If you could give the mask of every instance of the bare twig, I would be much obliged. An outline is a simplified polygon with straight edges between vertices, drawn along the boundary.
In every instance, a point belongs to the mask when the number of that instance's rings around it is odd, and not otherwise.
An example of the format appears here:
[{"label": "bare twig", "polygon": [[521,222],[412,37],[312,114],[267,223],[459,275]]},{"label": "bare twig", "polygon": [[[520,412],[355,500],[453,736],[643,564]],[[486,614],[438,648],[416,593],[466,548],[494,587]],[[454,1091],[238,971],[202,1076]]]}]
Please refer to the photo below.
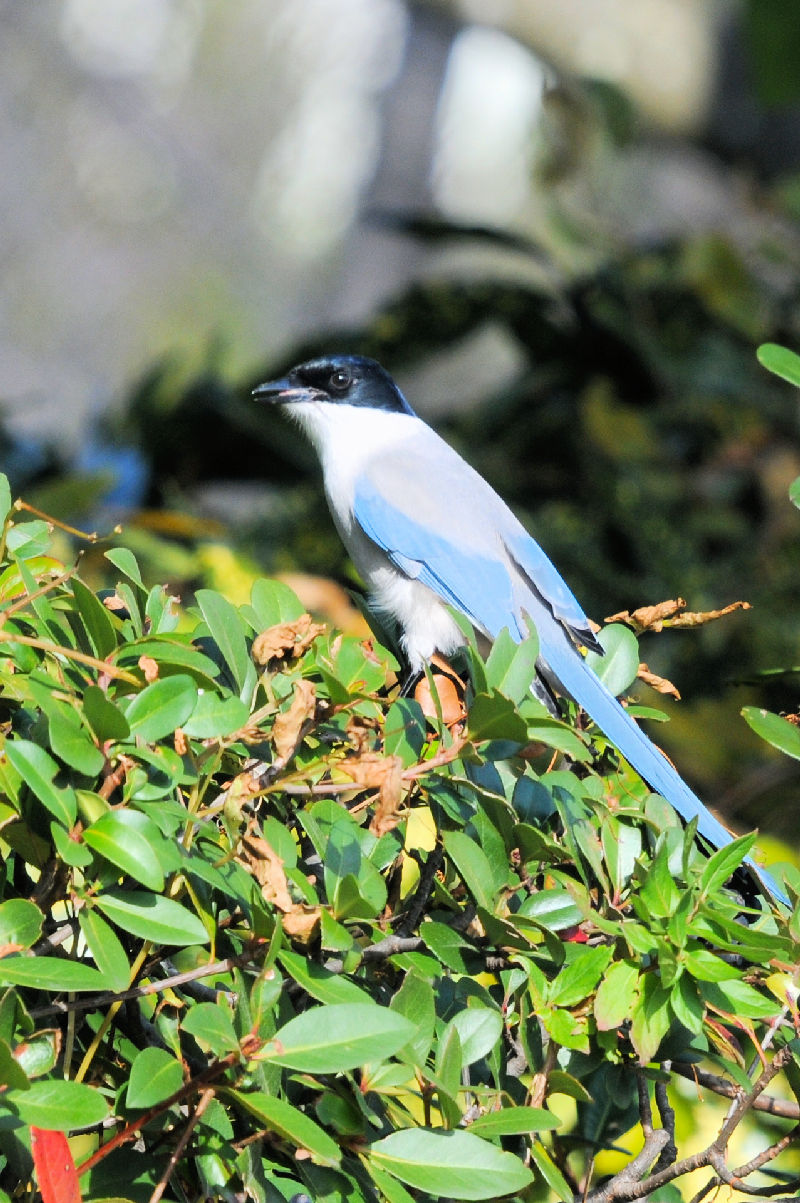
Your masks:
[{"label": "bare twig", "polygon": [[159,1203],[163,1195],[170,1178],[176,1168],[191,1137],[193,1130],[216,1093],[213,1088],[207,1088],[202,1094],[179,1139],[159,1180],[150,1197],[149,1203]]}]

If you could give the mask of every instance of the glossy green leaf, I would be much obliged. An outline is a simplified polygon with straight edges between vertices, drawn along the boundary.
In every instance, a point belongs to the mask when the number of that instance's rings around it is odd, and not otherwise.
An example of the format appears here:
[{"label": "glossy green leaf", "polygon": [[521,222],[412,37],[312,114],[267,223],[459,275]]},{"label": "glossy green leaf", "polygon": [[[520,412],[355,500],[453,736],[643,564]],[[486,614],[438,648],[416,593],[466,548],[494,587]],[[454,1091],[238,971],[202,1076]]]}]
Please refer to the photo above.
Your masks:
[{"label": "glossy green leaf", "polygon": [[463,880],[478,904],[492,910],[495,888],[494,876],[490,862],[482,848],[467,833],[456,831],[445,832],[443,840],[446,853],[453,861]]},{"label": "glossy green leaf", "polygon": [[390,1001],[390,1008],[407,1018],[415,1026],[415,1033],[399,1055],[408,1055],[415,1065],[424,1066],[433,1042],[436,1018],[435,1009],[435,995],[431,983],[412,971],[406,974],[400,988]]},{"label": "glossy green leaf", "polygon": [[153,681],[136,695],[126,710],[126,717],[130,730],[130,737],[138,737],[147,742],[151,743],[170,735],[188,719],[196,703],[197,697],[197,688],[192,678],[183,673]]},{"label": "glossy green leaf", "polygon": [[326,1005],[353,1003],[370,1004],[370,995],[347,976],[329,971],[309,958],[288,950],[284,950],[278,954],[278,960],[289,976],[295,981],[313,998]]},{"label": "glossy green leaf", "polygon": [[414,1128],[394,1132],[371,1145],[366,1156],[378,1166],[410,1186],[437,1197],[443,1196],[458,1200],[474,1200],[491,1199],[525,1189],[534,1180],[530,1170],[514,1155],[503,1151],[467,1131],[445,1131]]},{"label": "glossy green leaf", "polygon": [[499,1012],[491,1008],[480,1006],[469,1006],[454,1016],[451,1022],[459,1034],[462,1058],[462,1067],[466,1067],[487,1056],[500,1040],[503,1032],[503,1020]]},{"label": "glossy green leaf", "polygon": [[200,692],[190,717],[183,723],[183,729],[189,737],[203,739],[228,737],[246,725],[249,717],[249,708],[237,697],[233,695],[223,697],[215,692],[206,690]]},{"label": "glossy green leaf", "polygon": [[42,1079],[32,1082],[25,1091],[10,1091],[4,1097],[4,1102],[11,1105],[24,1123],[49,1130],[60,1131],[75,1131],[95,1126],[105,1120],[109,1113],[109,1104],[99,1091],[81,1083],[62,1079]]},{"label": "glossy green leaf", "polygon": [[520,1135],[532,1132],[556,1130],[563,1122],[549,1110],[521,1105],[488,1112],[482,1115],[470,1124],[469,1131],[486,1139],[491,1139],[506,1135]]},{"label": "glossy green leaf", "polygon": [[536,674],[536,662],[538,655],[538,640],[534,631],[523,643],[516,642],[511,636],[507,628],[503,628],[493,643],[485,665],[487,683],[490,690],[496,690],[513,702],[518,703],[527,695]]},{"label": "glossy green leaf", "polygon": [[54,780],[59,771],[59,766],[42,747],[28,740],[15,739],[5,741],[5,754],[12,765],[21,775],[31,790],[53,815],[66,827],[70,827],[74,824],[77,813],[77,803],[74,791],[69,787],[56,786]]},{"label": "glossy green leaf", "polygon": [[125,1097],[127,1106],[134,1109],[144,1109],[152,1107],[171,1097],[182,1087],[184,1079],[183,1067],[177,1059],[165,1050],[157,1047],[146,1047],[139,1052],[132,1064]]},{"label": "glossy green leaf", "polygon": [[259,1056],[263,1059],[296,1070],[314,1073],[333,1073],[358,1067],[369,1061],[380,1061],[393,1055],[413,1037],[415,1029],[411,1022],[394,1011],[376,1004],[350,1003],[310,1008],[283,1026]]},{"label": "glossy green leaf", "polygon": [[554,1197],[562,1203],[573,1203],[574,1195],[568,1183],[543,1146],[535,1142],[530,1147],[531,1160],[553,1193]]},{"label": "glossy green leaf", "polygon": [[60,991],[103,991],[106,987],[105,979],[96,969],[86,964],[56,957],[29,957],[13,955],[0,958],[0,985],[15,985]]},{"label": "glossy green leaf", "polygon": [[253,672],[253,665],[247,650],[244,623],[237,609],[223,596],[211,590],[201,589],[196,592],[196,600],[204,620],[226,663],[239,690],[242,689],[248,677]]},{"label": "glossy green leaf", "polygon": [[103,975],[108,989],[118,991],[124,990],[129,986],[131,978],[131,968],[127,956],[121,943],[111,927],[105,921],[94,907],[84,906],[79,914],[79,922],[82,933],[99,972]]},{"label": "glossy green leaf", "polygon": [[29,1079],[51,1072],[57,1063],[61,1052],[60,1032],[56,1029],[46,1029],[32,1034],[14,1048],[14,1056]]},{"label": "glossy green leaf", "polygon": [[70,721],[57,712],[49,717],[49,731],[52,750],[62,761],[84,775],[94,777],[101,772],[105,763],[105,758],[92,739],[90,734],[75,715],[76,721]]},{"label": "glossy green leaf", "polygon": [[255,581],[252,587],[250,612],[254,620],[253,628],[258,634],[279,624],[296,620],[305,612],[305,608],[290,587],[281,581],[261,578]]},{"label": "glossy green leaf", "polygon": [[209,943],[209,936],[200,919],[175,900],[145,891],[110,889],[97,896],[96,904],[110,920],[123,930],[157,944],[184,946]]},{"label": "glossy green leaf", "polygon": [[30,1085],[28,1077],[19,1062],[15,1057],[9,1044],[4,1040],[0,1038],[0,1086],[3,1090],[10,1089],[27,1090]]},{"label": "glossy green leaf", "polygon": [[117,649],[117,634],[109,611],[91,590],[74,576],[71,583],[76,605],[95,655],[100,659],[104,659]]},{"label": "glossy green leaf", "polygon": [[123,547],[108,549],[104,554],[106,559],[137,585],[143,588],[143,584],[140,570],[134,554],[127,548]]},{"label": "glossy green leaf", "polygon": [[230,1096],[238,1105],[256,1118],[260,1126],[274,1132],[295,1146],[308,1152],[316,1163],[325,1166],[335,1166],[341,1162],[341,1151],[335,1141],[313,1120],[297,1108],[282,1099],[259,1092],[230,1091]]},{"label": "glossy green leaf", "polygon": [[83,705],[85,716],[95,734],[101,743],[110,740],[114,741],[126,739],[130,732],[128,721],[117,705],[108,698],[104,691],[97,686],[93,685],[87,688],[84,694]]},{"label": "glossy green leaf", "polygon": [[594,1000],[594,1014],[599,1031],[614,1030],[630,1019],[638,993],[639,983],[639,967],[635,962],[626,960],[613,963],[607,969],[597,989]]},{"label": "glossy green leaf", "polygon": [[734,840],[729,844],[713,853],[704,867],[700,880],[700,884],[704,893],[712,892],[725,883],[742,863],[751,850],[756,839],[755,832]]},{"label": "glossy green leaf", "polygon": [[784,753],[796,759],[800,759],[800,729],[782,717],[766,710],[754,707],[744,707],[741,712],[749,726],[763,739]]},{"label": "glossy green leaf", "polygon": [[238,1042],[230,1014],[224,1005],[208,1002],[194,1004],[187,1013],[181,1024],[182,1030],[190,1034],[203,1045],[207,1046],[216,1056],[224,1056],[238,1047]]},{"label": "glossy green leaf", "polygon": [[497,691],[490,693],[478,693],[469,708],[468,727],[471,738],[476,742],[491,740],[504,740],[524,744],[528,741],[528,727],[520,716],[514,703]]},{"label": "glossy green leaf", "polygon": [[606,652],[603,656],[591,651],[587,653],[586,662],[593,670],[615,697],[625,692],[636,678],[640,662],[638,642],[634,634],[628,627],[615,623],[603,628],[596,636]]},{"label": "glossy green leaf", "polygon": [[11,898],[0,904],[0,946],[18,945],[20,949],[30,948],[40,937],[44,918],[43,914],[35,904],[24,898]]},{"label": "glossy green leaf", "polygon": [[800,356],[789,349],[773,343],[765,343],[757,348],[757,357],[760,363],[771,372],[796,386],[800,388]]},{"label": "glossy green leaf", "polygon": [[119,809],[106,812],[86,830],[83,837],[86,844],[148,889],[159,891],[164,887],[164,875],[153,848],[164,839],[155,824],[142,813],[131,809]]}]

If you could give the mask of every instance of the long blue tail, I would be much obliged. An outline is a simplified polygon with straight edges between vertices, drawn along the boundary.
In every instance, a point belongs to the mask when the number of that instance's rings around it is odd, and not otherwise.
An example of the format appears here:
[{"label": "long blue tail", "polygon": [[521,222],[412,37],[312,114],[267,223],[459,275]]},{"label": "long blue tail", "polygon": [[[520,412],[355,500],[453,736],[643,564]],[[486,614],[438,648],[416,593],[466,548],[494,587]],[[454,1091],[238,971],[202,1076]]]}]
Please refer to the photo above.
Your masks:
[{"label": "long blue tail", "polygon": [[[733,836],[708,810],[683,780],[677,771],[614,697],[573,647],[561,645],[551,660],[547,655],[548,648],[542,648],[543,655],[559,684],[585,711],[653,790],[663,795],[685,821],[697,818],[697,833],[717,849],[732,842]],[[767,892],[786,906],[790,906],[788,898],[769,873],[747,857],[744,862]]]}]

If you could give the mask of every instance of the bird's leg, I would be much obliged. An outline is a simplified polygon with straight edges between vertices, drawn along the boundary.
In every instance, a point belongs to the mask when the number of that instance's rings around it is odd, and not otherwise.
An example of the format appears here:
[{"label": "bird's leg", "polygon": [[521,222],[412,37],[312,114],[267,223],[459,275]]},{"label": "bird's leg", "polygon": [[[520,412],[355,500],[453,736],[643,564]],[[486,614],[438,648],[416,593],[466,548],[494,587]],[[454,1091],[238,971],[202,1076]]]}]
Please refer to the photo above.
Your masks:
[{"label": "bird's leg", "polygon": [[413,670],[409,667],[405,671],[401,677],[399,695],[401,697],[406,697],[413,696],[415,690],[418,683],[425,675],[423,670]]}]

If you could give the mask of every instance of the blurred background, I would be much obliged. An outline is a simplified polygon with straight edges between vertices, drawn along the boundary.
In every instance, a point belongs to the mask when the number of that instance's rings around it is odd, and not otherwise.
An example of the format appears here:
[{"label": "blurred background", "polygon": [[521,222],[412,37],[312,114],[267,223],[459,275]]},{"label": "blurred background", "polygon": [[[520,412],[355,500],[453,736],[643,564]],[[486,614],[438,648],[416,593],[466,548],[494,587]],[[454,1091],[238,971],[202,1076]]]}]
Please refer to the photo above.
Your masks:
[{"label": "blurred background", "polygon": [[[352,579],[324,507],[310,454],[289,425],[249,401],[249,388],[310,354],[338,348],[376,355],[394,372],[412,403],[488,477],[542,541],[594,619],[680,595],[697,611],[747,599],[754,608],[700,629],[644,637],[641,654],[683,692],[668,727],[653,730],[703,796],[742,829],[756,824],[796,842],[800,831],[800,773],[752,737],[738,711],[752,702],[795,713],[800,656],[800,517],[786,495],[800,468],[797,392],[760,369],[754,350],[764,340],[800,347],[800,3],[796,0],[284,0],[0,0],[0,374],[2,466],[27,501],[64,520],[108,532],[119,521],[151,580],[165,580],[186,598],[202,582],[242,600],[257,573],[287,573],[309,605],[345,625],[359,622],[342,586]],[[100,551],[86,555],[84,575],[101,582]]]}]

